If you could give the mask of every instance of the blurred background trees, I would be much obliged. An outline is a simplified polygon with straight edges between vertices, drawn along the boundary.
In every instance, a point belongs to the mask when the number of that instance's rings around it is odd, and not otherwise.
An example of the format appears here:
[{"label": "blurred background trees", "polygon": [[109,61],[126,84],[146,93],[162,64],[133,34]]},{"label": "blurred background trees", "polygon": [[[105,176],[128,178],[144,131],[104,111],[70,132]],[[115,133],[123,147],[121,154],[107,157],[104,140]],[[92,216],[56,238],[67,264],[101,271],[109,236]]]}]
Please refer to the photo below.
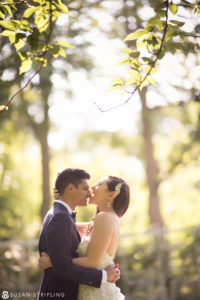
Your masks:
[{"label": "blurred background trees", "polygon": [[[65,40],[75,46],[61,50],[55,47],[47,56],[48,64],[34,78],[29,86],[14,99],[8,110],[0,114],[0,232],[1,240],[7,241],[8,249],[1,251],[1,256],[13,262],[13,272],[21,273],[17,253],[28,253],[29,246],[25,246],[17,250],[11,247],[8,240],[37,239],[42,219],[53,201],[52,190],[57,172],[68,166],[75,166],[87,169],[91,174],[91,185],[106,174],[114,174],[124,177],[131,186],[131,203],[128,211],[121,221],[122,232],[123,236],[117,258],[121,266],[123,275],[120,285],[130,298],[147,299],[150,289],[156,291],[153,299],[196,299],[199,295],[199,230],[199,155],[200,118],[199,67],[199,39],[193,36],[199,34],[198,15],[193,13],[198,6],[198,1],[174,1],[178,8],[175,18],[186,23],[183,27],[177,29],[186,32],[183,44],[180,35],[174,37],[168,42],[169,50],[157,65],[158,72],[154,75],[156,85],[146,86],[134,94],[132,98],[125,106],[103,113],[94,105],[94,101],[101,107],[109,108],[127,100],[127,94],[104,93],[113,78],[119,77],[126,81],[129,70],[128,64],[117,66],[117,60],[126,58],[127,54],[120,51],[127,47],[135,49],[137,40],[128,41],[125,45],[123,41],[127,35],[140,29],[155,15],[154,8],[163,1],[89,1],[71,1],[67,0],[62,2],[69,8],[69,15],[60,15],[52,32],[52,40]],[[0,77],[0,105],[5,105],[7,101],[37,70],[38,62],[33,63],[32,69],[20,75],[18,73],[20,62],[16,54],[16,48],[10,44],[6,36],[1,36]],[[35,252],[25,263],[34,270],[31,278],[38,284],[37,256]],[[78,208],[78,217],[80,221],[88,221],[94,213],[94,207]],[[18,9],[15,13],[21,15],[27,8],[26,2],[15,4]],[[4,270],[8,270],[7,261],[1,263]],[[158,236],[161,231],[163,244],[159,244]],[[164,274],[161,279],[156,278],[156,274]],[[128,86],[130,92],[133,86]]]}]

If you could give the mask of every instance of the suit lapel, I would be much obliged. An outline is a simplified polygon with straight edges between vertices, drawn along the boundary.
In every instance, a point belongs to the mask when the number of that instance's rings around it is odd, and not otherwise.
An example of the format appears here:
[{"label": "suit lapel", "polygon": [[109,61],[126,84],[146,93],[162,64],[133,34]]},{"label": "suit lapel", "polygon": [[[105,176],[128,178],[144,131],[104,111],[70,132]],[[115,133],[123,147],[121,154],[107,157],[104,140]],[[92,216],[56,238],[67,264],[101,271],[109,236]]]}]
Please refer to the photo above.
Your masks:
[{"label": "suit lapel", "polygon": [[81,239],[80,234],[76,226],[75,222],[69,213],[68,211],[69,216],[71,219],[71,221],[78,235],[79,239],[80,242]]},{"label": "suit lapel", "polygon": [[75,230],[77,233],[79,240],[80,241],[81,239],[80,234],[77,228],[74,220],[65,206],[60,203],[54,203],[53,205],[55,210],[57,210],[58,209],[64,211],[62,212],[66,212],[65,213],[70,220],[72,224],[75,229]]}]

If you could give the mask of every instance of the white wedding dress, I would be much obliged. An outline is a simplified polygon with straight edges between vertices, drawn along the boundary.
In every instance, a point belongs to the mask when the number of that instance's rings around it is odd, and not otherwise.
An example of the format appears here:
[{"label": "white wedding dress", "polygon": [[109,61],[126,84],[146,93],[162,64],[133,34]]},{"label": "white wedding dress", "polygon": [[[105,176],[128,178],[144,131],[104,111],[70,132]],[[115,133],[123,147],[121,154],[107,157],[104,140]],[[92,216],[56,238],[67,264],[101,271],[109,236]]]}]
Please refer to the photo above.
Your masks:
[{"label": "white wedding dress", "polygon": [[[79,285],[78,300],[124,300],[125,296],[120,292],[120,290],[114,283],[106,282],[107,283],[102,283],[100,288],[97,288],[86,285],[82,285],[82,284]],[[89,241],[89,238],[84,238],[79,245],[77,250],[79,257],[83,257],[86,256],[86,253]],[[107,253],[106,253],[103,258],[98,268],[99,269],[103,269],[109,265],[114,263],[113,262],[112,257]]]}]

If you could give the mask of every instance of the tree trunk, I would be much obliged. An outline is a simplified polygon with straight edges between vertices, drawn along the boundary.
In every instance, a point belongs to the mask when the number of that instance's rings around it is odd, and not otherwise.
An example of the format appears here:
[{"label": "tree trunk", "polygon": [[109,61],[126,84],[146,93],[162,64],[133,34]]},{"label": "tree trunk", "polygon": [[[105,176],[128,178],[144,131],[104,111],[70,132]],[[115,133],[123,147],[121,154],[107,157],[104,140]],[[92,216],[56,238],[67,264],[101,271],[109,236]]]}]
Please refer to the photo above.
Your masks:
[{"label": "tree trunk", "polygon": [[159,182],[158,179],[158,168],[156,160],[154,156],[151,127],[151,113],[146,104],[146,95],[147,89],[145,88],[144,87],[140,93],[140,95],[142,106],[142,119],[143,127],[144,149],[144,153],[146,161],[146,171],[147,181],[149,189],[149,215],[152,228],[162,228],[163,224],[162,215],[161,217],[160,209],[158,193]]},{"label": "tree trunk", "polygon": [[43,107],[44,119],[42,123],[40,125],[41,129],[39,133],[39,139],[41,147],[42,167],[42,187],[43,199],[40,212],[41,217],[42,221],[47,212],[50,206],[50,171],[49,169],[50,159],[48,141],[48,135],[50,126],[49,115],[49,108],[48,99],[52,85],[50,79],[50,74],[47,69],[45,72],[41,72],[40,77],[41,92],[43,100],[42,103]]},{"label": "tree trunk", "polygon": [[49,173],[49,149],[47,141],[47,136],[43,137],[43,138],[41,142],[41,147],[42,165],[42,191],[43,199],[40,213],[41,217],[42,221],[49,208],[50,204],[50,192]]}]

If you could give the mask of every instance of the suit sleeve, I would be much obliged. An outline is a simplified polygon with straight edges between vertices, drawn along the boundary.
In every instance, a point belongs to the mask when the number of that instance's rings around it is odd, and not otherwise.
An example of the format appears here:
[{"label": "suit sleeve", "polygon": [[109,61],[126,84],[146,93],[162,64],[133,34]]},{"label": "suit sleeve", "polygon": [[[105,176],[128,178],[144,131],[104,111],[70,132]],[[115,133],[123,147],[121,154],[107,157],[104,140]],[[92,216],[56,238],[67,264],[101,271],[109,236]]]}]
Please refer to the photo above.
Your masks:
[{"label": "suit sleeve", "polygon": [[72,247],[71,222],[69,218],[63,214],[56,214],[51,220],[49,224],[48,224],[46,237],[47,251],[49,255],[52,262],[54,272],[56,276],[62,279],[74,282],[80,284],[85,284],[90,285],[96,287],[100,287],[102,279],[102,272],[103,271],[91,268],[86,268],[82,267],[72,264],[72,256],[71,251]]}]

